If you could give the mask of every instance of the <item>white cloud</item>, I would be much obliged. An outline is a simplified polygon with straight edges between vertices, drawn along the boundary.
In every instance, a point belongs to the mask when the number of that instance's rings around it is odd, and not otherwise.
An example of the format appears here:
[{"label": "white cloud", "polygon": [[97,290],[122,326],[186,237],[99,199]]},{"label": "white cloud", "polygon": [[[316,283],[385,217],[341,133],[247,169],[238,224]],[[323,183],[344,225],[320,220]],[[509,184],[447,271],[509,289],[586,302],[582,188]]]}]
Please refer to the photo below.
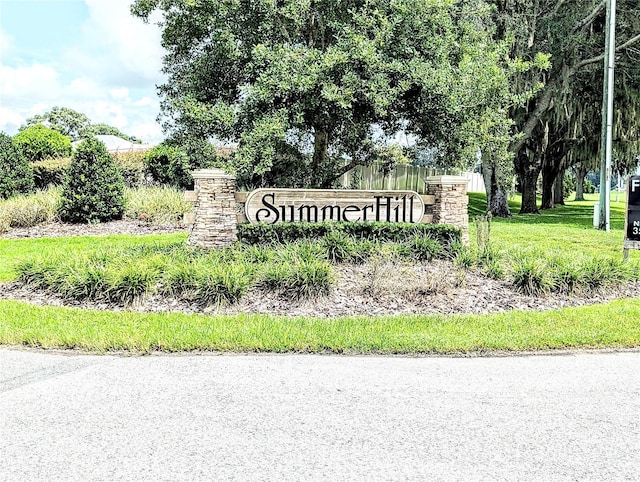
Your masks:
[{"label": "white cloud", "polygon": [[34,95],[37,98],[48,98],[55,99],[60,93],[60,85],[58,73],[51,67],[36,63],[29,66],[12,67],[0,64],[0,91],[2,98],[2,104],[6,106],[27,100]]},{"label": "white cloud", "polygon": [[0,31],[0,129],[13,135],[28,117],[46,112],[55,106],[65,106],[85,114],[95,123],[106,123],[148,142],[159,143],[164,137],[160,128],[155,121],[159,111],[159,104],[154,85],[164,83],[164,78],[160,71],[163,53],[160,43],[160,31],[157,25],[144,23],[129,13],[131,0],[85,0],[89,15],[83,23],[81,36],[73,42],[74,48],[52,53],[51,58],[45,62],[37,62],[24,49],[19,52],[14,47],[14,41],[7,32]]},{"label": "white cloud", "polygon": [[16,131],[18,127],[24,123],[25,118],[15,111],[0,105],[0,132],[8,132],[8,133]]},{"label": "white cloud", "polygon": [[1,29],[0,30],[0,58],[6,58],[11,55],[15,48],[13,38],[8,34]]},{"label": "white cloud", "polygon": [[152,87],[163,80],[161,72],[163,50],[161,46],[161,34],[157,25],[147,24],[130,14],[130,0],[85,0],[90,16],[82,26],[83,38],[77,47],[67,53],[67,61],[75,64],[111,86],[127,85]]},{"label": "white cloud", "polygon": [[129,92],[128,88],[120,88],[116,89],[112,89],[110,92],[110,96],[115,99],[125,101],[125,102],[129,101]]}]

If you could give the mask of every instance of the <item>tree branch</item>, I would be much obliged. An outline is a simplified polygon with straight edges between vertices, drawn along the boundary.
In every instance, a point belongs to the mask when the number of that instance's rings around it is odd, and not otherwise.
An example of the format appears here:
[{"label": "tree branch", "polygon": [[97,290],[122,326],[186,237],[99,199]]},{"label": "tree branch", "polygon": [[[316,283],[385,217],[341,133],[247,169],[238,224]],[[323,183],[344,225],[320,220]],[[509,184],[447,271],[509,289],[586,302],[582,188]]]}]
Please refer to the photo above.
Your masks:
[{"label": "tree branch", "polygon": [[606,1],[601,1],[601,3],[597,5],[594,9],[590,14],[575,25],[572,30],[572,33],[575,33],[581,30],[592,22],[600,13],[604,9],[606,5]]},{"label": "tree branch", "polygon": [[[587,66],[604,60],[604,53],[601,55],[580,61],[579,63],[569,68],[569,76],[571,76],[581,69]],[[624,43],[616,47],[615,52],[618,52],[622,50],[631,46],[640,41],[640,33],[630,39]]]}]

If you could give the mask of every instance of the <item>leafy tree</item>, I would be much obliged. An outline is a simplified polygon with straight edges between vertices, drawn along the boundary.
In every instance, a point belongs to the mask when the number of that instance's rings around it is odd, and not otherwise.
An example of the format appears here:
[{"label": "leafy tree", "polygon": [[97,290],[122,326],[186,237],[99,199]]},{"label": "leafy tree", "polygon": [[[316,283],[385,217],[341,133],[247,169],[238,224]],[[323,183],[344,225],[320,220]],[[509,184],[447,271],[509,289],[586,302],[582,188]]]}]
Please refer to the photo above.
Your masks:
[{"label": "leafy tree", "polygon": [[68,137],[55,130],[48,128],[41,124],[36,124],[21,131],[13,137],[13,141],[24,157],[30,162],[35,162],[47,158],[67,156],[71,154],[71,142]]},{"label": "leafy tree", "polygon": [[[496,33],[497,39],[512,39],[512,56],[528,61],[543,52],[550,55],[551,64],[549,69],[526,71],[516,78],[514,85],[516,93],[536,88],[536,94],[522,105],[512,108],[510,113],[517,134],[510,146],[523,192],[522,213],[537,213],[536,196],[536,183],[541,172],[543,177],[543,208],[553,207],[554,199],[561,202],[562,197],[553,193],[562,193],[561,184],[566,167],[579,162],[591,167],[599,151],[600,113],[602,93],[605,10],[606,1],[596,0],[574,2],[547,0],[494,0],[497,28]],[[635,0],[619,0],[617,10],[617,76],[616,81],[617,109],[616,138],[628,140],[626,148],[618,142],[618,149],[627,152],[627,159],[633,159],[632,151],[639,152],[630,142],[637,132],[638,92],[639,79],[635,46],[640,42],[640,4]]]},{"label": "leafy tree", "polygon": [[25,125],[20,128],[21,131],[33,125],[42,124],[67,136],[73,141],[97,135],[115,135],[124,139],[134,142],[134,138],[123,133],[115,127],[102,123],[93,124],[88,116],[69,108],[56,106],[46,113],[36,115],[26,120]]},{"label": "leafy tree", "polygon": [[465,167],[472,163],[479,148],[491,149],[497,159],[505,157],[510,131],[505,106],[510,102],[504,50],[492,37],[490,12],[483,0],[254,0],[225,1],[136,0],[131,12],[147,21],[156,10],[162,14],[163,45],[167,52],[163,65],[169,81],[159,88],[165,130],[174,136],[235,141],[239,146],[230,166],[246,184],[327,187],[335,184],[342,174],[359,165],[370,163],[376,154],[376,143],[393,137],[400,129],[417,137],[422,145],[436,149],[441,159],[451,166]]},{"label": "leafy tree", "polygon": [[20,130],[25,129],[32,125],[43,124],[67,136],[74,141],[80,139],[82,130],[88,127],[91,123],[88,117],[84,114],[69,108],[56,106],[44,114],[38,114],[26,120],[25,124]]},{"label": "leafy tree", "polygon": [[102,123],[92,124],[80,130],[80,137],[84,138],[99,135],[114,135],[131,142],[138,142],[136,138],[129,136],[121,131],[115,127]]},{"label": "leafy tree", "polygon": [[0,133],[0,199],[8,198],[17,194],[27,192],[32,190],[34,186],[33,175],[32,171],[28,163],[19,150],[12,141],[11,137],[4,133]]},{"label": "leafy tree", "polygon": [[74,223],[105,221],[121,219],[124,211],[124,184],[122,176],[114,159],[108,152],[104,144],[95,138],[89,138],[81,143],[74,152],[63,184],[62,201],[59,210],[61,220]]}]

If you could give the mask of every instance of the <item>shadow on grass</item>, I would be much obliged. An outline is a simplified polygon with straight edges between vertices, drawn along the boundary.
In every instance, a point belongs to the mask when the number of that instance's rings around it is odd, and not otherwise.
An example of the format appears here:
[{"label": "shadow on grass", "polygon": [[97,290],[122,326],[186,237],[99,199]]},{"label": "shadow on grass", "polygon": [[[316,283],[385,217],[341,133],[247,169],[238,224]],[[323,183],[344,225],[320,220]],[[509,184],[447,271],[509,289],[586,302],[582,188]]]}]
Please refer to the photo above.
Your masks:
[{"label": "shadow on grass", "polygon": [[[587,199],[583,201],[566,201],[565,206],[559,206],[551,210],[542,210],[539,215],[533,214],[518,214],[521,206],[521,198],[518,194],[509,200],[509,206],[514,218],[508,219],[497,218],[496,221],[512,224],[554,224],[593,229],[593,217],[594,203],[598,200],[597,195],[586,195]],[[483,215],[486,211],[486,195],[482,193],[469,193],[469,217],[471,222],[476,216]],[[611,229],[624,229],[625,202],[611,202]],[[541,201],[538,197],[538,206]]]}]

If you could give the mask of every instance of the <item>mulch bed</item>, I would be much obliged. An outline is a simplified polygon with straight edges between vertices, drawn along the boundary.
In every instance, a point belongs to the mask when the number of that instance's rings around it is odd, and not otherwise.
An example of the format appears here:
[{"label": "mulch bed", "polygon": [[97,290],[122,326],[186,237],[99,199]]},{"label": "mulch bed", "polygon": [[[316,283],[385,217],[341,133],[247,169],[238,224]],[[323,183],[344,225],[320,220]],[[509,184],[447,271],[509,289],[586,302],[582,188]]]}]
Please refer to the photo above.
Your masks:
[{"label": "mulch bed", "polygon": [[[0,283],[0,298],[27,301],[38,305],[73,306],[82,308],[119,311],[205,313],[263,313],[294,316],[300,315],[326,317],[357,315],[422,314],[434,313],[449,314],[459,313],[478,314],[505,312],[516,309],[536,311],[597,304],[620,298],[638,297],[640,282],[625,283],[600,291],[567,296],[557,294],[540,297],[525,296],[515,291],[509,282],[490,279],[475,271],[460,271],[449,261],[436,261],[427,264],[413,265],[373,262],[362,265],[342,265],[335,267],[338,282],[330,294],[313,300],[293,300],[285,293],[273,293],[254,288],[238,303],[230,306],[202,306],[153,294],[129,306],[89,302],[72,302],[50,293],[32,290],[19,283]],[[14,229],[2,235],[0,239],[14,239],[30,237],[91,236],[114,234],[132,234],[136,235],[187,232],[185,227],[178,225],[157,226],[135,221],[117,221],[92,225],[44,224],[30,229]]]}]

